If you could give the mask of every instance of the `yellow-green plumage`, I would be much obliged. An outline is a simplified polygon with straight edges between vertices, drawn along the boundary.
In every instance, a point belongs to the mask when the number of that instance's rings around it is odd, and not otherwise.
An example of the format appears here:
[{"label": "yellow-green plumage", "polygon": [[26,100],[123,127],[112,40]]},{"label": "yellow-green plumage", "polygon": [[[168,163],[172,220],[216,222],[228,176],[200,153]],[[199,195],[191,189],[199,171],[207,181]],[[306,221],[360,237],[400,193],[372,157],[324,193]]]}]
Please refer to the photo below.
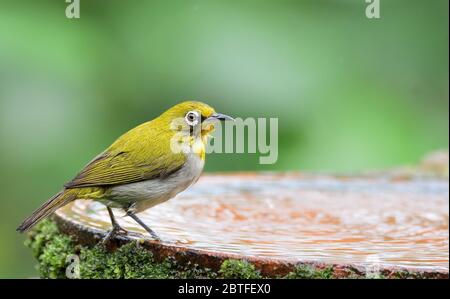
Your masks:
[{"label": "yellow-green plumage", "polygon": [[[23,222],[18,231],[26,231],[39,221],[67,203],[77,199],[88,199],[99,200],[103,202],[110,203],[112,207],[121,207],[126,210],[131,208],[135,202],[139,203],[146,198],[138,198],[152,192],[151,188],[156,189],[155,198],[161,194],[165,196],[161,201],[165,200],[174,193],[187,187],[185,181],[181,187],[173,186],[174,191],[170,190],[164,193],[165,189],[159,190],[166,182],[177,184],[183,180],[175,176],[183,173],[192,174],[185,170],[187,166],[192,164],[193,155],[188,155],[182,152],[172,152],[170,140],[179,132],[172,125],[174,120],[179,119],[184,120],[188,113],[196,111],[203,120],[215,115],[214,109],[204,103],[191,101],[179,104],[171,108],[154,120],[142,124],[122,135],[112,145],[86,165],[82,171],[71,181],[64,185],[64,189],[48,201]],[[193,143],[199,152],[195,153],[203,160],[204,158],[205,136],[211,132],[200,130],[200,136],[190,136],[194,141]],[[153,204],[141,205],[137,212]],[[131,191],[130,196],[124,194],[127,189]],[[195,175],[191,180],[196,180]]]},{"label": "yellow-green plumage", "polygon": [[[163,177],[179,169],[185,163],[185,156],[181,153],[176,154],[171,151],[169,142],[154,142],[159,139],[168,140],[173,137],[173,133],[165,129],[165,124],[158,124],[153,121],[139,126],[133,129],[121,137],[103,153],[98,156],[91,162],[70,182],[65,185],[66,188],[77,188],[81,187],[113,185],[129,183],[159,177]],[[152,143],[152,147],[147,145]]]}]

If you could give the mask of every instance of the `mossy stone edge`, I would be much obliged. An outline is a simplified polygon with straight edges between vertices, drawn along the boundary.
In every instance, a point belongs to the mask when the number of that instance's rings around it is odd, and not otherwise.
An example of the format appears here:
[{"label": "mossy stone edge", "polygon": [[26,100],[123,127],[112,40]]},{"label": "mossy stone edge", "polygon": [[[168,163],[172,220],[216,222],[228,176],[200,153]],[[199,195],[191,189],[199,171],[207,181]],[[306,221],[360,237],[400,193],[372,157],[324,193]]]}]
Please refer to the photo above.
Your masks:
[{"label": "mossy stone edge", "polygon": [[199,256],[195,253],[183,250],[166,249],[163,245],[152,242],[119,238],[107,248],[97,243],[103,237],[100,232],[86,232],[66,223],[63,219],[54,216],[52,220],[44,220],[35,229],[29,233],[25,243],[32,251],[33,256],[37,259],[37,269],[41,278],[72,278],[95,279],[144,279],[179,278],[216,278],[239,279],[282,278],[290,279],[377,278],[448,278],[448,273],[434,272],[419,272],[384,270],[378,275],[368,276],[358,268],[308,263],[294,264],[263,264],[247,259],[236,259],[218,256],[219,257],[208,256],[207,261],[199,260]]}]

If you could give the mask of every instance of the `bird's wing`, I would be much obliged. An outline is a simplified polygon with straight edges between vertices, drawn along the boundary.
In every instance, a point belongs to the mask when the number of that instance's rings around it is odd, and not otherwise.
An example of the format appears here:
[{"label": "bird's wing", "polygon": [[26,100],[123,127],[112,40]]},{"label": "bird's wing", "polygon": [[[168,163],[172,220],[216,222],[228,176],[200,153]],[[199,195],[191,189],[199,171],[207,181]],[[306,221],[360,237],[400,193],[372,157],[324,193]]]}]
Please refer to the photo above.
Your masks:
[{"label": "bird's wing", "polygon": [[[170,144],[170,138],[161,138],[165,132],[152,128],[146,124],[132,130],[121,137],[109,148],[93,160],[71,181],[64,186],[67,188],[75,188],[99,186],[105,186],[125,184],[157,178],[164,178],[180,169],[184,164],[186,159],[183,153],[175,153],[171,151]],[[167,140],[167,142],[161,142],[161,140]]]}]

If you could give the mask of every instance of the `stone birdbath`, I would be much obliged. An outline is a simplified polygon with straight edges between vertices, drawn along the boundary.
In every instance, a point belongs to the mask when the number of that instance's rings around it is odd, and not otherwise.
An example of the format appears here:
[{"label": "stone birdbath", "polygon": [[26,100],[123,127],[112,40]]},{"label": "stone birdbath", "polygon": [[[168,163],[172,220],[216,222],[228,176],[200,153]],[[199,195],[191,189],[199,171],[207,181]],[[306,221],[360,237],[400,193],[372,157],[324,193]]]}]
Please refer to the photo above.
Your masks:
[{"label": "stone birdbath", "polygon": [[[158,278],[174,277],[277,278],[449,278],[449,201],[448,154],[438,153],[427,157],[419,167],[352,175],[340,175],[296,172],[284,173],[248,173],[204,174],[195,186],[166,203],[141,213],[141,218],[159,233],[163,241],[159,242],[149,239],[144,231],[129,219],[119,217],[120,224],[133,234],[116,238],[107,248],[97,245],[110,227],[107,211],[102,205],[91,201],[77,201],[56,212],[52,220],[41,224],[30,236],[28,243],[38,260],[41,277],[66,277],[73,272],[77,277]],[[76,266],[67,271],[74,262]]]}]

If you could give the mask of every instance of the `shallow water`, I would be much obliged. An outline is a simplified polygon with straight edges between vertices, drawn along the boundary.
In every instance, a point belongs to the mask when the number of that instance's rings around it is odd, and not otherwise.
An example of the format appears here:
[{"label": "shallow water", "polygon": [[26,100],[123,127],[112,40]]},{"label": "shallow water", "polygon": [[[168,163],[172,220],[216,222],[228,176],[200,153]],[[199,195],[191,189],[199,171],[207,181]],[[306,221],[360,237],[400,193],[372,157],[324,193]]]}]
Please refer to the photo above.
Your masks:
[{"label": "shallow water", "polygon": [[[323,176],[310,177],[297,175],[269,175],[257,176],[244,174],[229,176],[215,175],[202,177],[198,183],[172,200],[139,214],[140,218],[156,231],[165,242],[197,249],[250,256],[255,256],[297,261],[314,261],[334,263],[349,263],[357,265],[371,265],[407,267],[449,271],[449,181],[393,181],[381,178],[339,178]],[[75,221],[85,223],[98,228],[110,228],[108,213],[102,204],[88,201],[78,201],[58,212]],[[128,217],[117,217],[123,227],[136,232],[145,232]],[[116,216],[123,215],[122,211],[117,211]]]}]

